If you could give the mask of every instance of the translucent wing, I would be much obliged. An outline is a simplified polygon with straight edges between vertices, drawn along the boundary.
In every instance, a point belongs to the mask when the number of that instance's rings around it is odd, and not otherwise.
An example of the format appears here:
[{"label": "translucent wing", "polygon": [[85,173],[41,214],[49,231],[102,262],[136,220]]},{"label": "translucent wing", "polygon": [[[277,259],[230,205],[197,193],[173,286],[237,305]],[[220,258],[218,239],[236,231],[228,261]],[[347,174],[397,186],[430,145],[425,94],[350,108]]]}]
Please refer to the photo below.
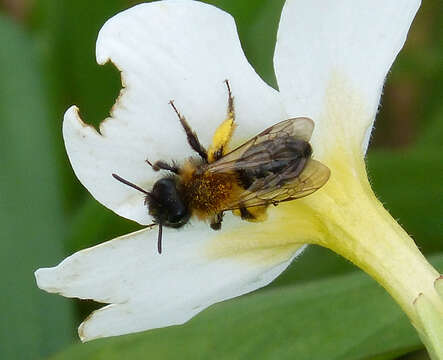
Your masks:
[{"label": "translucent wing", "polygon": [[[208,166],[206,170],[210,172],[236,172],[245,189],[236,199],[223,210],[232,210],[244,207],[250,207],[273,204],[306,196],[314,192],[326,183],[330,175],[330,171],[326,166],[315,160],[311,159],[312,150],[309,144],[314,125],[313,121],[308,118],[293,118],[281,122],[269,128]],[[246,178],[247,186],[244,182],[242,176]]]},{"label": "translucent wing", "polygon": [[244,207],[251,207],[265,205],[276,204],[280,202],[288,201],[303,197],[311,194],[323,186],[329,178],[330,174],[329,168],[314,159],[308,159],[304,165],[305,165],[301,173],[297,167],[290,167],[280,173],[269,175],[266,177],[255,180],[250,187],[241,194],[236,201],[229,205],[226,210],[232,210]]},{"label": "translucent wing", "polygon": [[[237,148],[227,154],[215,162],[209,165],[207,170],[211,172],[224,172],[237,170],[255,166],[268,161],[276,159],[271,159],[271,155],[266,150],[265,144],[274,143],[289,137],[298,140],[309,141],[314,127],[314,123],[311,119],[302,117],[285,120],[270,127]],[[248,151],[247,156],[243,156]]]}]

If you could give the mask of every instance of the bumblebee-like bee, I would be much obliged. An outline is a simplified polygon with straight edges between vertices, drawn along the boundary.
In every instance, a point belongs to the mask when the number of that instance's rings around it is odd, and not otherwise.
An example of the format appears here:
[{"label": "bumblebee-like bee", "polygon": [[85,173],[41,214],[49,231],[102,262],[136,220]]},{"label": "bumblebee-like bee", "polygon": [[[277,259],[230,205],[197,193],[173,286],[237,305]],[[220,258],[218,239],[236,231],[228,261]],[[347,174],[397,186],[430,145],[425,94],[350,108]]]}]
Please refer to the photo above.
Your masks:
[{"label": "bumblebee-like bee", "polygon": [[111,174],[119,181],[144,193],[149,213],[159,227],[158,240],[158,253],[162,251],[162,226],[179,228],[186,224],[192,216],[202,220],[209,220],[211,228],[215,230],[221,229],[224,211],[230,211],[248,221],[262,221],[266,216],[266,208],[270,205],[274,205],[306,196],[321,188],[328,180],[330,171],[326,166],[311,158],[312,150],[309,142],[314,126],[312,119],[303,117],[288,119],[270,127],[232,151],[228,152],[227,147],[235,127],[234,101],[227,79],[228,105],[227,118],[215,132],[212,144],[208,151],[200,143],[196,134],[170,100],[170,104],[178,116],[181,124],[186,133],[188,142],[192,149],[197,152],[199,158],[190,157],[180,167],[177,163],[169,164],[161,160],[154,163],[146,161],[155,171],[166,170],[169,174],[155,182],[151,191],[147,191],[115,174]]}]

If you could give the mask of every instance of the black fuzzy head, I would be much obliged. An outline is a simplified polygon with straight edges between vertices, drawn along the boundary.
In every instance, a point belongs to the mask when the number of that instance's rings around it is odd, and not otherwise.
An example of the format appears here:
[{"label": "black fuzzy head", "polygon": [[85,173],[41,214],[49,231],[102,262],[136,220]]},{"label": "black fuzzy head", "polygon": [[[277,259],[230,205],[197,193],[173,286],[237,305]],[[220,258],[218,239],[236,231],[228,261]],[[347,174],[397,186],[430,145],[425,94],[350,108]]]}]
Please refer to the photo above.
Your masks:
[{"label": "black fuzzy head", "polygon": [[154,224],[149,225],[149,227],[157,224],[159,229],[158,236],[158,249],[159,255],[162,251],[162,229],[163,225],[169,227],[178,228],[187,223],[190,217],[190,212],[185,202],[181,196],[178,187],[178,183],[174,177],[166,177],[159,180],[155,183],[151,192],[149,192],[123,178],[116,174],[111,174],[115,179],[145,194],[145,204],[148,206],[150,215],[154,217]]},{"label": "black fuzzy head", "polygon": [[147,194],[145,202],[149,208],[149,213],[154,218],[156,223],[169,227],[178,228],[187,223],[190,217],[190,212],[178,189],[178,185],[174,177],[165,177],[158,180],[154,185],[151,191]]}]

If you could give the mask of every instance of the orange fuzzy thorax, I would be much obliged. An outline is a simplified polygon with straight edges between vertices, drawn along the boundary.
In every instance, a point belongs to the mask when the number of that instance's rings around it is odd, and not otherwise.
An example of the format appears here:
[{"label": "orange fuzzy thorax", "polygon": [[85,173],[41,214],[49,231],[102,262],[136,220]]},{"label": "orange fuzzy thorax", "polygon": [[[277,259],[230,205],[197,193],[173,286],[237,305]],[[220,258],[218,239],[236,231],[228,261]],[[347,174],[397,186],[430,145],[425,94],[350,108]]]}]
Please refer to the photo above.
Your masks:
[{"label": "orange fuzzy thorax", "polygon": [[237,176],[233,173],[213,173],[206,171],[200,171],[192,161],[187,161],[181,169],[180,175],[183,181],[184,192],[189,207],[195,216],[202,220],[211,217],[220,211],[229,207],[229,206],[238,195],[241,190],[238,184]]}]

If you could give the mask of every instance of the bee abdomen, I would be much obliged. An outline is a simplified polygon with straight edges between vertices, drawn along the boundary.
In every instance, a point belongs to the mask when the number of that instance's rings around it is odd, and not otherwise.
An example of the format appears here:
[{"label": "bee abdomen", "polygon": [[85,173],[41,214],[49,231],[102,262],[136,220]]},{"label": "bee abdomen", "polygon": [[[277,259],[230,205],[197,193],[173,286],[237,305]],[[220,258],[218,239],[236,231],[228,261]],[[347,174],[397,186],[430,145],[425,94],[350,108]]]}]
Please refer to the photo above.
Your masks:
[{"label": "bee abdomen", "polygon": [[[290,136],[279,139],[269,140],[253,146],[245,152],[241,161],[245,166],[239,164],[237,172],[240,184],[244,189],[248,189],[256,179],[262,179],[271,174],[278,174],[291,167],[292,168],[300,166],[299,173],[303,170],[304,165],[313,152],[310,143]],[[255,166],[250,164],[259,164]]]}]

